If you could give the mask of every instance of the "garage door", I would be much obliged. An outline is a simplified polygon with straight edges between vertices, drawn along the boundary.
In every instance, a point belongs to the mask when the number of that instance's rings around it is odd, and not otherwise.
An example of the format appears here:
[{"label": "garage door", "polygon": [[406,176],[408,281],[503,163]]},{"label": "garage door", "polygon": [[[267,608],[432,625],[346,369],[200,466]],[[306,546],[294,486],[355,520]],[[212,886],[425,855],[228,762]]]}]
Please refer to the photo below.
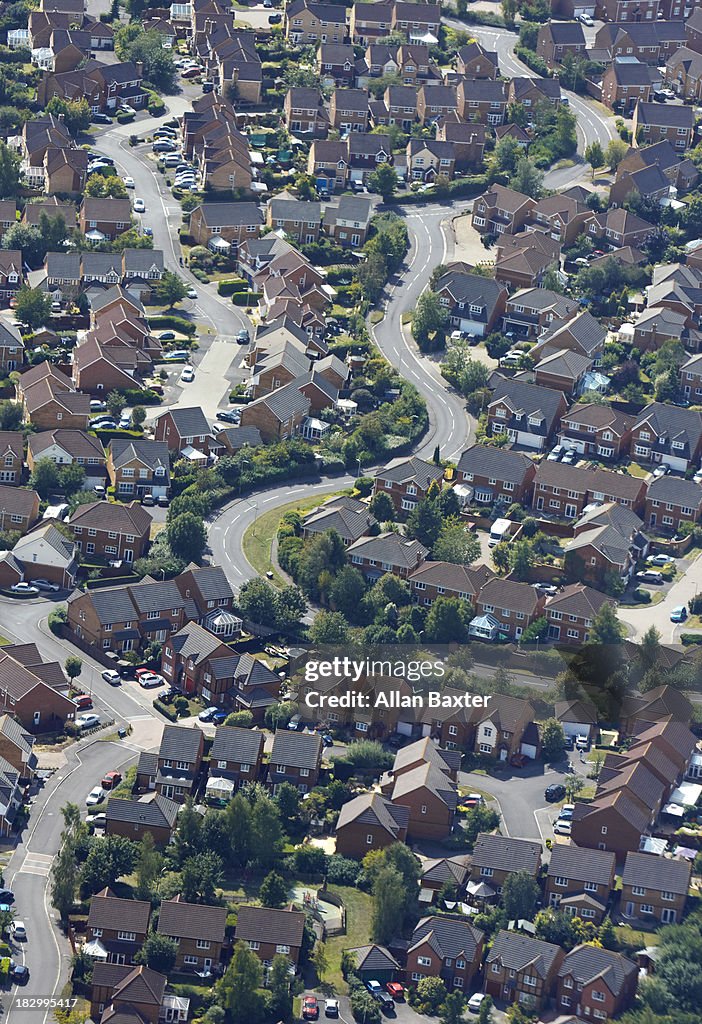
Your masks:
[{"label": "garage door", "polygon": [[528,757],[533,760],[536,758],[537,753],[537,749],[535,745],[526,743],[522,743],[520,750],[521,754]]}]

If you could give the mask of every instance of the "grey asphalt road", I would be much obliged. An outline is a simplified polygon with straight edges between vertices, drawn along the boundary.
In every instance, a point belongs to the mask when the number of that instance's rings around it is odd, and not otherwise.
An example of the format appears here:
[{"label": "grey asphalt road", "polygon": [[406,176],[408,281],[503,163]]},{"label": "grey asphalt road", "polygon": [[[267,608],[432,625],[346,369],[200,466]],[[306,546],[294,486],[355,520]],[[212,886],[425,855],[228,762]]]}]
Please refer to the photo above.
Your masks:
[{"label": "grey asphalt road", "polygon": [[[562,94],[567,97],[570,108],[577,117],[578,151],[581,159],[574,166],[552,170],[545,175],[544,184],[548,189],[563,190],[575,184],[590,180],[590,168],[582,159],[586,147],[593,141],[598,141],[605,150],[610,140],[618,137],[615,126],[615,117],[604,115],[602,106],[593,100],[579,95],[562,87]],[[503,29],[477,26],[470,26],[470,34],[490,49],[497,52],[502,73],[510,77],[534,77],[534,72],[513,54],[518,38],[516,34]],[[444,23],[455,29],[466,31],[467,26],[464,22],[443,18]]]},{"label": "grey asphalt road", "polygon": [[17,962],[25,962],[31,971],[27,985],[14,988],[10,996],[2,997],[6,1023],[41,1024],[54,1019],[51,1009],[28,1009],[13,1006],[16,996],[50,997],[59,995],[67,978],[70,964],[69,948],[58,924],[56,913],[50,906],[48,887],[51,864],[60,847],[60,836],[63,821],[60,809],[68,802],[76,803],[85,811],[85,798],[90,789],[111,769],[124,769],[137,759],[137,751],[125,744],[91,739],[68,750],[67,765],[51,777],[33,803],[28,826],[5,874],[5,882],[15,893],[15,910],[27,927],[28,941],[17,945],[13,955]]}]

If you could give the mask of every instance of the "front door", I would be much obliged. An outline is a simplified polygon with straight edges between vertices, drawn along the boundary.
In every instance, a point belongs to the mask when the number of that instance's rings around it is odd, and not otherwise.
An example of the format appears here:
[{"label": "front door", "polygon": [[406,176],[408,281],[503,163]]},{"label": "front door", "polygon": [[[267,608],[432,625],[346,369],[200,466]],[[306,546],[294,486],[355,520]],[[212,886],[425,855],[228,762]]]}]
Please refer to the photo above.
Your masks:
[{"label": "front door", "polygon": [[625,915],[627,917],[634,917],[634,906],[633,902],[626,902]]},{"label": "front door", "polygon": [[162,787],[162,795],[168,798],[172,798],[174,793],[174,787],[171,785],[166,785]]},{"label": "front door", "polygon": [[671,924],[675,923],[676,919],[676,910],[671,908],[665,908],[662,910],[661,919],[663,924]]}]

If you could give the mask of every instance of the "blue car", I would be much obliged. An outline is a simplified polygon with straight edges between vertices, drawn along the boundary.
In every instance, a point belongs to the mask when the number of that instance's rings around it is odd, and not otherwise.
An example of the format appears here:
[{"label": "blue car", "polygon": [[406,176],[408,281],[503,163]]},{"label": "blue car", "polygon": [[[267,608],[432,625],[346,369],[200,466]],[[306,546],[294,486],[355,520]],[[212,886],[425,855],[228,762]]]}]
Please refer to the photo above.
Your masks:
[{"label": "blue car", "polygon": [[685,605],[674,608],[670,615],[670,620],[675,623],[680,623],[684,622],[687,618],[687,611]]},{"label": "blue car", "polygon": [[225,721],[228,716],[229,712],[221,709],[215,712],[212,716],[211,721],[215,724],[221,724]]}]

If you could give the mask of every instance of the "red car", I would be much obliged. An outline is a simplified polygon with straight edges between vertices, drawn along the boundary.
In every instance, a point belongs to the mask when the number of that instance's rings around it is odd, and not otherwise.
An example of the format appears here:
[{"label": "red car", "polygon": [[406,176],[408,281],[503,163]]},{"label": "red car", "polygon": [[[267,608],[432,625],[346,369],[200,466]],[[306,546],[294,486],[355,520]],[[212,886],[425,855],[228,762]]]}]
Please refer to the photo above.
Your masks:
[{"label": "red car", "polygon": [[404,989],[402,985],[396,982],[390,982],[385,985],[387,991],[395,1001],[402,1001],[404,998]]},{"label": "red car", "polygon": [[317,1020],[319,1016],[319,1005],[315,996],[304,996],[302,1013],[303,1019],[311,1021]]},{"label": "red car", "polygon": [[510,764],[514,767],[518,768],[522,768],[528,763],[529,759],[528,757],[522,754],[514,754],[510,760]]},{"label": "red car", "polygon": [[119,771],[113,770],[106,773],[105,777],[101,781],[101,785],[103,789],[110,790],[120,783],[122,780],[122,775]]}]

